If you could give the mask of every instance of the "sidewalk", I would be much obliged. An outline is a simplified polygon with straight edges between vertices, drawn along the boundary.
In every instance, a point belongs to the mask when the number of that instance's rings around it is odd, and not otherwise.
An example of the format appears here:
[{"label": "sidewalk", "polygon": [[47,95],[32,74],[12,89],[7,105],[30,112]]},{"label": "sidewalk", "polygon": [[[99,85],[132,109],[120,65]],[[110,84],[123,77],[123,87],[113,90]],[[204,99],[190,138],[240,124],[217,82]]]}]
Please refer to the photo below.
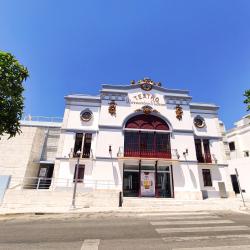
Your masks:
[{"label": "sidewalk", "polygon": [[159,200],[155,199],[155,203],[151,201],[150,205],[144,206],[122,207],[77,207],[73,210],[70,206],[51,206],[45,205],[33,206],[18,208],[11,208],[0,206],[0,215],[17,214],[43,213],[46,214],[63,214],[80,213],[84,214],[95,213],[128,213],[139,214],[145,212],[165,212],[198,211],[221,211],[228,212],[232,211],[236,212],[249,213],[250,215],[250,200],[245,200],[246,207],[244,207],[242,202],[240,198],[235,198],[221,199],[211,198],[204,200],[193,200],[187,201],[170,199],[163,202],[159,202]]}]

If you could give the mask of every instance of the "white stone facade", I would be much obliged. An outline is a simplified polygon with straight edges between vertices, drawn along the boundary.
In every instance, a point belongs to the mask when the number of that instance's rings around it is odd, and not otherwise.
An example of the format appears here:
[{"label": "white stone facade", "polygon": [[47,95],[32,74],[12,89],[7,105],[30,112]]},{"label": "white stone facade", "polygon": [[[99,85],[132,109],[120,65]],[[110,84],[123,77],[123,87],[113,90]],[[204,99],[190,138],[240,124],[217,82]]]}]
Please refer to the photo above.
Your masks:
[{"label": "white stone facade", "polygon": [[[226,144],[223,132],[223,126],[218,117],[218,107],[212,104],[194,103],[188,91],[184,90],[167,89],[148,79],[128,85],[103,85],[99,95],[93,96],[79,94],[65,96],[66,104],[62,123],[58,122],[22,121],[22,129],[23,133],[9,140],[3,136],[0,141],[0,169],[1,175],[10,175],[12,179],[11,184],[11,189],[28,188],[40,188],[39,183],[40,179],[49,178],[48,182],[42,182],[51,191],[70,190],[74,184],[77,159],[75,154],[77,147],[81,148],[78,191],[89,192],[93,191],[102,192],[107,189],[112,193],[123,192],[124,196],[139,196],[170,197],[178,199],[201,199],[207,197],[233,196],[234,194],[230,178],[225,148]],[[138,128],[131,127],[132,121],[138,122],[139,116],[147,126]],[[157,128],[146,127],[158,123],[163,127]],[[128,144],[136,138],[140,138],[137,144]],[[225,187],[226,195],[220,189],[221,185]]]},{"label": "white stone facade", "polygon": [[[200,199],[204,196],[213,197],[220,197],[219,183],[223,182],[228,196],[234,195],[229,175],[220,122],[218,118],[218,107],[212,104],[192,103],[189,91],[166,89],[152,82],[149,90],[143,90],[143,81],[126,86],[108,85],[103,85],[99,96],[77,95],[70,95],[65,97],[66,103],[54,171],[54,178],[62,181],[55,184],[55,188],[68,186],[64,180],[73,181],[77,159],[73,155],[77,133],[82,133],[84,142],[84,135],[92,134],[91,147],[89,158],[80,158],[80,164],[84,166],[84,175],[83,182],[78,184],[90,189],[111,189],[124,191],[124,171],[136,171],[137,167],[147,172],[144,168],[158,168],[158,170],[169,167],[171,196],[178,199]],[[165,121],[170,130],[164,132],[170,134],[171,157],[148,157],[136,155],[132,157],[126,156],[124,139],[126,131],[125,126],[129,119],[139,115],[144,115],[143,109],[146,105],[152,110],[149,116],[155,116]],[[203,169],[207,169],[211,176],[211,185],[204,186]],[[83,121],[80,113],[85,110],[91,111],[92,116],[89,121]],[[198,127],[194,124],[194,120],[198,115],[202,118],[205,126]],[[198,159],[195,139],[201,142],[201,156],[203,160]],[[181,120],[176,118],[176,105],[181,107],[183,112]],[[208,143],[210,160],[205,160],[204,143]],[[109,110],[111,102],[115,103],[116,110],[115,114],[111,114]],[[139,187],[142,181],[139,176]]]}]

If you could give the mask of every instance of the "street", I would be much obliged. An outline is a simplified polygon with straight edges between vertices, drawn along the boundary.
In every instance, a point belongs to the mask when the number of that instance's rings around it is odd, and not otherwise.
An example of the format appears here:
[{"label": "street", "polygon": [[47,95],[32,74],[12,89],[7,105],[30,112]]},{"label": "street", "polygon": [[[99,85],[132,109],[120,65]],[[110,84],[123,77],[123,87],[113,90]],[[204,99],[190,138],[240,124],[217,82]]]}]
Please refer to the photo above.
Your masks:
[{"label": "street", "polygon": [[225,250],[250,249],[250,215],[239,213],[230,212],[225,213],[219,212],[190,212],[145,212],[140,214],[104,213],[88,215],[84,214],[48,215],[36,215],[12,217],[5,219],[1,218],[0,223],[0,249],[8,250],[59,249],[99,250],[122,249],[160,249],[187,250],[191,249],[216,250]]}]

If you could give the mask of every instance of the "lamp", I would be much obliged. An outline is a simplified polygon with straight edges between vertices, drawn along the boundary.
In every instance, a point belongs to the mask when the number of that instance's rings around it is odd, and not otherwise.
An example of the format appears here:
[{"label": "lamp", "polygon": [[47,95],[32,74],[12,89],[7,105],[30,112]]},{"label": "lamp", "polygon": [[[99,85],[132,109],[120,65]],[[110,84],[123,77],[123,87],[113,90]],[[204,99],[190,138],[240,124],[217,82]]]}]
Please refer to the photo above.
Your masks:
[{"label": "lamp", "polygon": [[183,156],[189,155],[188,154],[188,149],[185,149],[187,150],[183,152]]}]

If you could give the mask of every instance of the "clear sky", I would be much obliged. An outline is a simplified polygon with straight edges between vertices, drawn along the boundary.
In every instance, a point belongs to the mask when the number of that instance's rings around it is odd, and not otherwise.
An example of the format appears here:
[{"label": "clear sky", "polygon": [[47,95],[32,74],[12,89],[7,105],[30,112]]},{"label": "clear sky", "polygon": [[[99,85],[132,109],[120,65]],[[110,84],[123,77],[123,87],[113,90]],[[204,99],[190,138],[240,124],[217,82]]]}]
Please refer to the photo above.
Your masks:
[{"label": "clear sky", "polygon": [[227,128],[232,127],[233,123],[247,112],[243,100],[243,93],[245,89],[250,88],[250,0],[244,0],[77,0],[66,1],[60,0],[0,0],[0,49],[11,52],[29,69],[30,77],[25,84],[26,92],[25,113],[35,116],[63,116],[64,106],[64,96],[71,93],[77,93],[98,94],[102,83],[117,84],[129,84],[131,79],[139,80],[146,76],[162,83],[165,88],[189,89],[194,102],[206,102],[215,103],[220,106],[220,117],[225,123]]}]

